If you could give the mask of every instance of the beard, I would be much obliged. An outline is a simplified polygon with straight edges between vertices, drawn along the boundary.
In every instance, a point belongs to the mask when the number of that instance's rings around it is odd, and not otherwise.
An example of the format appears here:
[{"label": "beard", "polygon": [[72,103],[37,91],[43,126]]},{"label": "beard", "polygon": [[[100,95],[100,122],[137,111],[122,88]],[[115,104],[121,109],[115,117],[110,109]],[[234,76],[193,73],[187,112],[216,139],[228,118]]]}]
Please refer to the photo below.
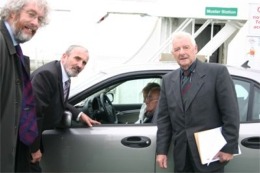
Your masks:
[{"label": "beard", "polygon": [[33,37],[31,35],[25,34],[21,32],[23,31],[19,30],[18,31],[14,33],[14,36],[16,40],[20,43],[23,43],[28,41]]},{"label": "beard", "polygon": [[76,77],[79,73],[79,71],[74,69],[67,69],[66,71],[68,75],[68,76],[72,77]]},{"label": "beard", "polygon": [[15,20],[17,21],[14,21],[12,25],[11,26],[11,27],[13,31],[15,40],[19,43],[23,43],[28,41],[32,38],[34,34],[30,35],[32,34],[27,34],[23,32],[23,28],[24,26],[19,20]]}]

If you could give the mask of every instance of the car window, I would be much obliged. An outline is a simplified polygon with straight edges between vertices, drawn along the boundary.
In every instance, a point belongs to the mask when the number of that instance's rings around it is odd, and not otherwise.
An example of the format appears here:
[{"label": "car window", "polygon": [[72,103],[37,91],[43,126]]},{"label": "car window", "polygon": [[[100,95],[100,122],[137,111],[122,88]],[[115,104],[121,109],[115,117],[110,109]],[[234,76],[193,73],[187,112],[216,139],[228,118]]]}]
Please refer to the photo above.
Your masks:
[{"label": "car window", "polygon": [[151,82],[155,82],[160,84],[160,80],[162,79],[156,78],[151,78],[149,79],[141,79],[131,80],[127,81],[120,85],[115,88],[111,91],[109,92],[112,92],[114,96],[113,104],[139,104],[143,103],[143,96],[142,91],[144,87],[147,83]]},{"label": "car window", "polygon": [[254,87],[254,92],[253,97],[254,95],[253,104],[253,108],[252,115],[253,113],[252,118],[254,120],[260,120],[260,88]]},{"label": "car window", "polygon": [[239,108],[240,120],[242,122],[246,121],[247,119],[248,106],[249,100],[250,83],[248,82],[243,81],[239,80],[232,80],[234,81],[236,93],[238,101]]},{"label": "car window", "polygon": [[[245,81],[237,79],[233,79],[235,86],[236,93],[238,101],[240,118],[240,121],[243,122],[249,121],[260,120],[260,106],[259,108],[260,102],[260,88],[256,86],[252,87],[251,87],[252,83],[248,81]],[[249,108],[253,110],[249,111],[248,110]],[[250,100],[250,96],[254,98],[252,98]],[[248,116],[248,112],[249,114],[251,116]],[[249,93],[253,92],[252,93],[252,94]]]},{"label": "car window", "polygon": [[[102,85],[99,90],[95,91],[94,93],[89,96],[85,97],[81,101],[76,104],[76,107],[81,111],[85,113],[93,119],[97,120],[103,124],[135,124],[139,117],[140,110],[143,104],[144,100],[142,91],[145,86],[149,83],[154,82],[160,84],[161,80],[160,76],[136,79],[137,78],[119,80],[116,82],[112,81],[106,85]],[[74,126],[81,126],[81,124],[77,123],[73,123]]]}]

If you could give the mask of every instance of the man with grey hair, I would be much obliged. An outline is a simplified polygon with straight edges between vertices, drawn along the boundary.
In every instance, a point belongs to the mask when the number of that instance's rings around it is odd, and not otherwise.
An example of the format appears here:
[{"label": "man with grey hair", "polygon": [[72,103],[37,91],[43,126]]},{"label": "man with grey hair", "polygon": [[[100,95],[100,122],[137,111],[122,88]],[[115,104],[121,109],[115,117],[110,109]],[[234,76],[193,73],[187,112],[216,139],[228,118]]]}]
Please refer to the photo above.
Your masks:
[{"label": "man with grey hair", "polygon": [[[0,86],[1,112],[0,127],[1,149],[0,172],[29,172],[30,168],[31,154],[30,146],[37,135],[37,127],[34,102],[30,79],[30,73],[29,58],[23,55],[19,44],[29,41],[35,34],[39,28],[47,24],[47,19],[49,8],[46,0],[8,0],[1,10],[0,31]],[[27,126],[29,121],[33,122],[31,126]]]},{"label": "man with grey hair", "polygon": [[[225,165],[232,159],[234,154],[238,153],[239,121],[239,112],[237,99],[234,84],[226,66],[214,63],[204,63],[197,60],[196,56],[198,49],[195,40],[190,33],[184,32],[178,32],[173,34],[172,49],[172,53],[180,68],[165,75],[162,80],[160,97],[158,105],[157,124],[158,128],[157,135],[157,146],[156,150],[157,154],[156,161],[161,168],[167,168],[168,162],[167,156],[171,143],[173,150],[174,172],[177,173],[183,172],[187,173],[196,172],[224,172]],[[222,133],[227,143],[216,155],[220,160],[209,164],[202,165],[200,159],[195,140],[194,133],[215,128],[222,127]]]},{"label": "man with grey hair", "polygon": [[[89,59],[89,53],[87,49],[81,46],[77,45],[71,45],[65,52],[62,56],[60,61],[55,60],[48,63],[40,67],[33,72],[31,76],[32,86],[33,84],[33,90],[36,96],[36,109],[38,120],[39,133],[41,134],[44,130],[51,129],[55,128],[59,126],[65,111],[70,111],[72,114],[72,119],[77,121],[81,121],[85,123],[90,127],[93,125],[100,124],[100,123],[92,119],[72,105],[67,102],[69,93],[70,79],[71,77],[75,77],[83,70],[87,63]],[[32,164],[33,171],[41,172],[41,169],[39,163],[41,159],[44,148],[41,141],[41,135],[39,135],[35,141],[33,145],[33,150],[38,152],[33,153],[33,162],[37,164]]]}]

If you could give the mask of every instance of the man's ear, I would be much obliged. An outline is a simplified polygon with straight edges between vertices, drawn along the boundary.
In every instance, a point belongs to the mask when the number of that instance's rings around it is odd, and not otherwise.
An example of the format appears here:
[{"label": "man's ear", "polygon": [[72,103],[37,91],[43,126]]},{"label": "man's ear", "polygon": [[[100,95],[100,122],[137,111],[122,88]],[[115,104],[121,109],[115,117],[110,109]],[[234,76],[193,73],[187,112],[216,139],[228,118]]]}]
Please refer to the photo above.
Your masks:
[{"label": "man's ear", "polygon": [[195,50],[196,48],[196,53],[198,53],[198,45],[196,43]]},{"label": "man's ear", "polygon": [[11,12],[8,19],[6,20],[10,23],[13,23],[11,22],[15,19],[16,15],[14,12]]},{"label": "man's ear", "polygon": [[65,53],[63,53],[61,58],[61,62],[64,62],[67,56],[67,54]]}]

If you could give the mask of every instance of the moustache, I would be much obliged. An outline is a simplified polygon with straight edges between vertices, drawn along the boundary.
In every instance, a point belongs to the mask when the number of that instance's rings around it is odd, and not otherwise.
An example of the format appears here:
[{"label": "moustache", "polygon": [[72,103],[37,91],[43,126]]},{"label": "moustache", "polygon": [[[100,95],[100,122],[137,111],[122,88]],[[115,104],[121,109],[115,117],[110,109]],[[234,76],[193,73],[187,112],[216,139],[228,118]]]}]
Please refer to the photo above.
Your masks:
[{"label": "moustache", "polygon": [[81,72],[81,68],[79,67],[75,67],[71,68],[77,73],[80,73]]},{"label": "moustache", "polygon": [[30,30],[34,33],[37,31],[38,27],[33,25],[26,25],[25,27]]}]

